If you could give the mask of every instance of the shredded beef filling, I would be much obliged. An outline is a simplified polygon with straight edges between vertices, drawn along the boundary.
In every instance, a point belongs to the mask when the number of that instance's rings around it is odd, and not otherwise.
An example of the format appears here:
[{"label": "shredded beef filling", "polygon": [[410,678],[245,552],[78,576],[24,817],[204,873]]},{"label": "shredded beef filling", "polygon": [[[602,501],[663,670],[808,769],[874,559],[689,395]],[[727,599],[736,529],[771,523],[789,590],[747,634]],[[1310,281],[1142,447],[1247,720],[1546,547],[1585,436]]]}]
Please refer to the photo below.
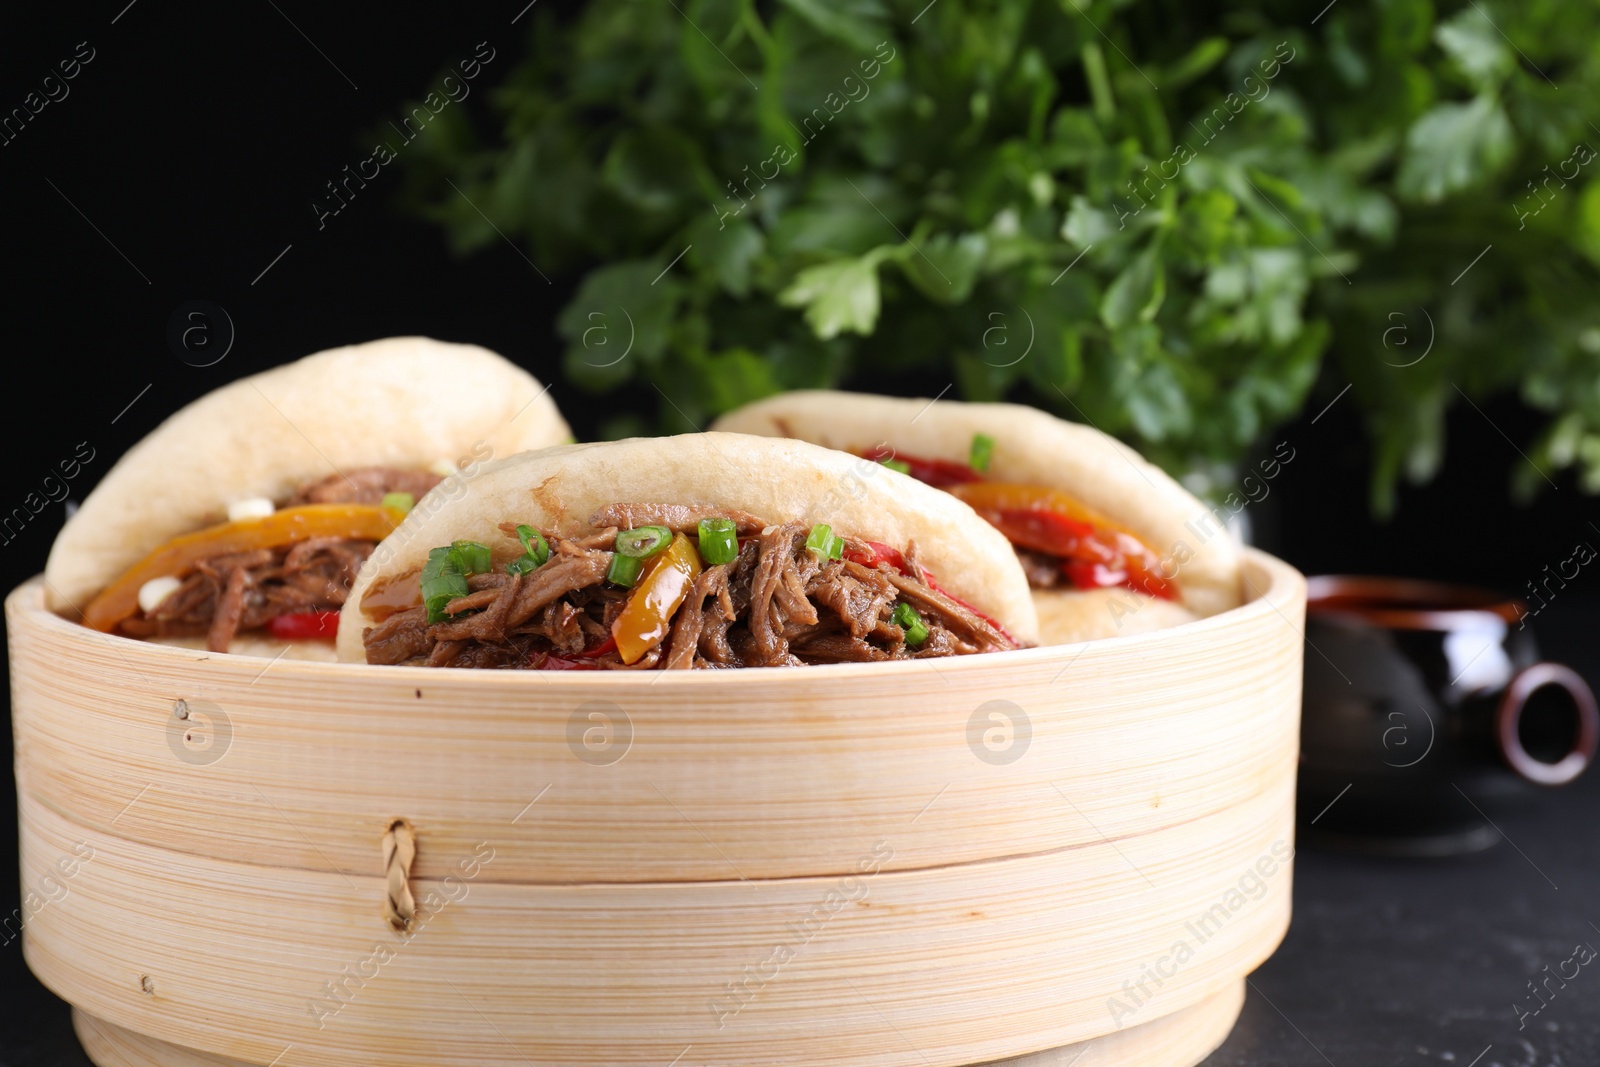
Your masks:
[{"label": "shredded beef filling", "polygon": [[1062,560],[1058,557],[1032,550],[1013,546],[1031,587],[1037,589],[1048,589],[1060,587],[1070,587],[1071,583],[1062,571]]},{"label": "shredded beef filling", "polygon": [[741,537],[758,532],[767,525],[757,517],[741,511],[689,505],[629,504],[608,505],[591,517],[590,525],[600,528],[634,529],[645,525],[661,525],[675,532],[695,533],[701,520],[711,518],[727,518],[734,522]]},{"label": "shredded beef filling", "polygon": [[331,475],[321,480],[302,485],[283,506],[340,503],[379,505],[388,493],[408,493],[419,500],[441,480],[440,476],[427,471],[372,467]]},{"label": "shredded beef filling", "polygon": [[[541,669],[668,669],[783,666],[947,656],[1013,648],[1015,644],[991,622],[924,581],[913,562],[914,578],[883,564],[873,568],[851,560],[820,560],[806,549],[807,525],[767,526],[752,516],[677,506],[614,505],[593,516],[590,523],[614,526],[601,534],[576,541],[545,534],[552,553],[547,564],[523,576],[498,571],[470,576],[467,593],[446,605],[447,619],[430,625],[423,606],[395,611],[364,633],[367,661],[372,664]],[[673,616],[665,639],[635,664],[624,664],[610,639],[612,626],[632,592],[605,583],[617,526],[655,524],[686,531],[713,514],[732,518],[748,536],[734,562],[704,567]],[[897,600],[913,605],[928,630],[926,638],[914,647],[891,617]],[[864,543],[846,542],[858,554],[873,555]],[[418,581],[416,573],[395,579],[404,584]]]},{"label": "shredded beef filling", "polygon": [[339,610],[360,567],[375,545],[371,542],[328,538],[308,540],[288,547],[222,555],[204,561],[150,613],[140,613],[123,621],[120,631],[136,637],[206,634],[209,650],[223,652],[237,632],[262,627],[276,616],[308,612]]},{"label": "shredded beef filling", "polygon": [[[261,627],[280,615],[337,610],[343,605],[362,563],[376,546],[372,541],[322,538],[273,549],[221,555],[199,562],[191,573],[149,613],[140,612],[120,623],[120,632],[137,637],[206,635],[209,650],[224,653],[236,633]],[[284,505],[348,503],[378,505],[389,492],[407,492],[419,499],[442,479],[430,472],[364,467],[301,486]]]}]

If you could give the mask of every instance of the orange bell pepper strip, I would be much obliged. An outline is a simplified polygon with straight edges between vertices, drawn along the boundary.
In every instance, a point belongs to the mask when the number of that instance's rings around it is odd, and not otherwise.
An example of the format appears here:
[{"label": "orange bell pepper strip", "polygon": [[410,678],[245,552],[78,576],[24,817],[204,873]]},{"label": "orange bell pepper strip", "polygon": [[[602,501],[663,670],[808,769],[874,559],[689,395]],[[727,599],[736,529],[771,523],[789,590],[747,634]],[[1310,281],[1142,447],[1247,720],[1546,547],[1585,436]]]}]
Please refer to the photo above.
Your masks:
[{"label": "orange bell pepper strip", "polygon": [[1040,486],[992,482],[952,485],[946,490],[961,499],[1002,532],[1014,545],[1061,557],[1063,571],[1079,589],[1123,585],[1163,599],[1175,599],[1177,592],[1172,575],[1165,574],[1158,554],[1133,532],[1060,490]]},{"label": "orange bell pepper strip", "polygon": [[377,506],[352,504],[316,504],[281,509],[266,517],[220,524],[172,539],[149,554],[96,596],[84,610],[84,624],[106,633],[138,611],[138,592],[148,580],[165,576],[182,578],[192,573],[199,562],[220,555],[279,547],[316,538],[328,537],[379,542],[395,529],[404,518],[404,512]]},{"label": "orange bell pepper strip", "polygon": [[677,533],[667,548],[646,562],[645,568],[626,605],[612,625],[612,633],[622,661],[627,664],[635,663],[667,637],[673,616],[686,597],[690,586],[703,570],[698,550],[685,534]]}]

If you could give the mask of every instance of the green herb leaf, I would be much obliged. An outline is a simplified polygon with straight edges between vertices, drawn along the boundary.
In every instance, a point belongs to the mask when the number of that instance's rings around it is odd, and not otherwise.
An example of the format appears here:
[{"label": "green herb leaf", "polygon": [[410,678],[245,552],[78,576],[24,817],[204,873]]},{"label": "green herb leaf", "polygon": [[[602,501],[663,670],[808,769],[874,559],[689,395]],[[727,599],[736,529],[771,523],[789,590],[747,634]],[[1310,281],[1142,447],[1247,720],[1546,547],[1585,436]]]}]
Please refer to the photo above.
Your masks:
[{"label": "green herb leaf", "polygon": [[749,295],[755,280],[753,273],[757,259],[766,248],[766,238],[762,230],[748,220],[728,216],[728,212],[739,209],[739,204],[725,204],[718,213],[701,216],[689,247],[688,258],[691,266],[714,276],[718,284],[729,294],[741,298]]},{"label": "green herb leaf", "polygon": [[782,0],[783,4],[797,13],[820,33],[860,52],[871,54],[873,48],[887,37],[887,10],[879,0]]},{"label": "green herb leaf", "polygon": [[638,366],[658,363],[665,354],[683,291],[679,282],[668,273],[663,277],[666,259],[619,263],[591,272],[557,320],[557,329],[567,341],[567,372],[580,381],[600,385],[629,378]]},{"label": "green herb leaf", "polygon": [[1159,245],[1153,242],[1125,267],[1107,289],[1100,308],[1101,319],[1109,329],[1118,330],[1140,322],[1149,322],[1154,318],[1165,297],[1166,278],[1164,265],[1159,257]]},{"label": "green herb leaf", "polygon": [[838,260],[801,271],[790,286],[778,295],[779,302],[785,307],[805,307],[805,319],[819,339],[827,340],[847,331],[862,334],[872,334],[880,311],[880,296],[876,265],[882,257],[870,254],[856,259]]},{"label": "green herb leaf", "polygon": [[921,292],[936,303],[950,305],[963,303],[971,294],[987,252],[987,241],[983,234],[969,233],[959,237],[943,234],[917,243],[908,254],[900,256],[897,260],[907,276]]},{"label": "green herb leaf", "polygon": [[1494,98],[1480,95],[1467,104],[1445,103],[1428,110],[1408,131],[1397,184],[1402,196],[1432,204],[1455,192],[1483,182],[1511,157],[1516,143],[1509,116]]},{"label": "green herb leaf", "polygon": [[1495,87],[1516,64],[1516,58],[1510,46],[1480,5],[1463,9],[1435,29],[1434,38],[1468,78],[1481,90]]}]

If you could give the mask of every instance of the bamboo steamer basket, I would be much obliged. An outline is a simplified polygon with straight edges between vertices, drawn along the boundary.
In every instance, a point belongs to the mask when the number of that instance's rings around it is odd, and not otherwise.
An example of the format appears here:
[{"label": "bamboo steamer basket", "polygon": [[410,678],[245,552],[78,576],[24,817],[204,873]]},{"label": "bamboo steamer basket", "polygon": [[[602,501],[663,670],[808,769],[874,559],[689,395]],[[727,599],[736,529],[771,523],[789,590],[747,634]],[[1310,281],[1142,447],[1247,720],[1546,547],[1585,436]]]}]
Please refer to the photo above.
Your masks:
[{"label": "bamboo steamer basket", "polygon": [[[97,1064],[258,1065],[806,1065],[939,1067],[1004,1061],[1010,1067],[1195,1064],[1221,1041],[1239,1012],[1244,976],[1275,949],[1288,924],[1305,585],[1292,567],[1248,551],[1241,608],[1182,627],[1096,642],[946,660],[746,672],[540,674],[367,667],[215,655],[98,634],[46,612],[38,578],[7,597],[24,890],[31,901],[23,950],[38,978],[72,1005],[83,1046]],[[404,930],[385,921],[385,902],[410,897],[417,911]]]}]

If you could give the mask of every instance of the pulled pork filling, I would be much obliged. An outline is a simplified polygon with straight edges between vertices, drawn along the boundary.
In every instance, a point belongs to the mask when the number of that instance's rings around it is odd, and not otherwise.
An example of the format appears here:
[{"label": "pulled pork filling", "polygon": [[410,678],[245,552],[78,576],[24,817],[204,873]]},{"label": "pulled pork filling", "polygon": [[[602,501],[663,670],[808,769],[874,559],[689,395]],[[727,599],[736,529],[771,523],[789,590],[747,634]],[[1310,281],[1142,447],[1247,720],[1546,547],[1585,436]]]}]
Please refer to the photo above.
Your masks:
[{"label": "pulled pork filling", "polygon": [[[592,517],[591,525],[608,527],[588,538],[568,539],[546,534],[549,559],[525,574],[496,569],[466,577],[467,592],[445,604],[443,620],[430,623],[425,606],[396,609],[364,633],[367,661],[373,664],[536,669],[661,669],[788,666],[949,656],[1015,648],[1015,643],[991,621],[940,590],[907,551],[903,571],[886,560],[881,546],[843,537],[839,559],[807,547],[818,528],[795,524],[769,526],[746,514],[676,506],[616,505]],[[630,664],[624,662],[618,618],[650,580],[650,573],[632,590],[608,582],[620,525],[635,530],[647,524],[672,530],[680,538],[708,516],[732,520],[740,532],[735,558],[698,569],[650,648]],[[393,587],[417,588],[417,571],[363,597],[363,608],[378,618],[377,605],[397,606]]]},{"label": "pulled pork filling", "polygon": [[[332,640],[334,627],[318,613],[336,613],[342,606],[361,566],[377,543],[371,540],[323,536],[287,545],[224,553],[197,561],[189,574],[149,611],[140,610],[117,623],[117,631],[133,637],[206,636],[209,651],[225,652],[236,633],[267,627],[287,616],[304,616],[312,622],[284,632],[282,637],[316,636]],[[407,493],[419,499],[442,479],[433,473],[386,468],[362,468],[300,486],[282,507],[316,504],[378,505],[389,493]]]}]

